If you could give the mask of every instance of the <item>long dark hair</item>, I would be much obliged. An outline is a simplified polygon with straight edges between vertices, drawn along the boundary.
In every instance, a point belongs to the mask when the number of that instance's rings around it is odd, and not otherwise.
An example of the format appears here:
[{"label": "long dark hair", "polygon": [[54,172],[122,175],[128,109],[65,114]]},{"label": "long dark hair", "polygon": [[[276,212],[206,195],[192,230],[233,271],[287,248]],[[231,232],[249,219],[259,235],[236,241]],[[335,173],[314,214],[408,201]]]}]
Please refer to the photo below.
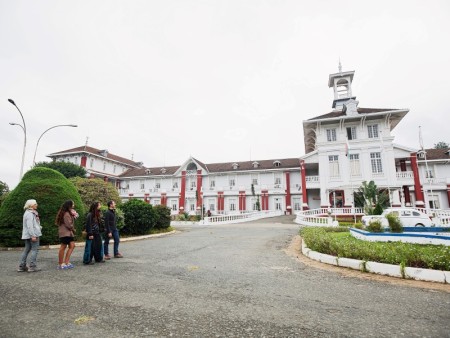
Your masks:
[{"label": "long dark hair", "polygon": [[96,201],[98,202],[93,202],[90,207],[89,212],[91,214],[91,218],[95,221],[96,220],[98,224],[100,221],[100,211],[98,208],[100,202]]},{"label": "long dark hair", "polygon": [[59,226],[60,225],[64,223],[64,214],[67,212],[71,213],[70,212],[70,208],[71,210],[74,204],[75,203],[71,200],[68,200],[63,203],[58,212],[55,220],[55,224]]}]

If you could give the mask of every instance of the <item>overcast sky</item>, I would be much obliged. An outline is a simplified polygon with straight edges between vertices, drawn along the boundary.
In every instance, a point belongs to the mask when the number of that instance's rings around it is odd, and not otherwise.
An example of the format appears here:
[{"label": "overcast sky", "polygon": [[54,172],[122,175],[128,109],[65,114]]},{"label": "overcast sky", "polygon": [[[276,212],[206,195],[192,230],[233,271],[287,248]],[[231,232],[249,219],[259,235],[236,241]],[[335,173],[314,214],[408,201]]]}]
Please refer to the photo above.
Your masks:
[{"label": "overcast sky", "polygon": [[85,144],[87,136],[90,146],[108,150],[117,155],[144,162],[146,166],[179,165],[192,156],[205,163],[298,157],[304,154],[302,121],[331,111],[333,92],[328,86],[328,75],[337,72],[340,57],[344,71],[355,70],[353,89],[361,108],[409,108],[410,111],[394,131],[396,144],[419,147],[418,131],[421,124],[425,147],[431,147],[439,141],[449,142],[450,1],[265,1],[235,0],[219,1],[205,0],[111,1],[16,1],[0,0],[0,148],[1,154],[0,179],[12,188],[18,183],[22,155],[23,133],[18,126],[11,126],[8,122],[21,123],[19,112],[6,100],[11,97],[24,114],[28,137],[24,171],[31,167],[37,140],[44,130],[57,124],[78,124],[78,128],[55,128],[42,136],[37,153],[37,161],[49,160],[45,155]]}]

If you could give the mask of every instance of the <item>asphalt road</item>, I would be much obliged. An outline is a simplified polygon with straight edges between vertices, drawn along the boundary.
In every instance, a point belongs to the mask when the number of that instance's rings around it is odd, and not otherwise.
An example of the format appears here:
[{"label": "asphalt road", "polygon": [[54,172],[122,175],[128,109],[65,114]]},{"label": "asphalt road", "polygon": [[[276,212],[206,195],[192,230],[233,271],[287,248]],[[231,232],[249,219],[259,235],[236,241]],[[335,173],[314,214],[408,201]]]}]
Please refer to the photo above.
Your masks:
[{"label": "asphalt road", "polygon": [[298,232],[298,226],[292,224],[287,217],[242,224],[201,227],[196,226],[180,228],[178,233],[157,238],[120,243],[125,258],[91,266],[81,265],[82,248],[76,248],[72,261],[76,266],[74,270],[56,271],[57,250],[40,250],[38,260],[43,271],[35,273],[16,273],[20,251],[0,251],[0,337],[262,337],[450,337],[450,292],[432,290],[351,277],[309,266],[286,254],[284,250]]}]

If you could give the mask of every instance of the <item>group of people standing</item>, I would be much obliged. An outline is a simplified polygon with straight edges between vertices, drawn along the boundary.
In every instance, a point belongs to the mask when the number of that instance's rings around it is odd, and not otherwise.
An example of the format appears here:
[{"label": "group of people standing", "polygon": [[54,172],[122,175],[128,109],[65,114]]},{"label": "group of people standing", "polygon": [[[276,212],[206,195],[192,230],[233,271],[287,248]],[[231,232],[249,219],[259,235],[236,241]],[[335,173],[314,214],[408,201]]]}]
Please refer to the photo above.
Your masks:
[{"label": "group of people standing", "polygon": [[[115,258],[122,258],[123,256],[119,251],[119,245],[120,239],[117,227],[117,218],[115,213],[116,205],[114,201],[107,202],[108,209],[105,214],[104,221],[104,226],[102,226],[101,203],[97,202],[92,203],[87,215],[85,227],[86,239],[83,259],[83,263],[87,265],[94,264],[94,262],[102,263],[112,258],[109,254],[109,242],[112,237],[114,240],[113,253]],[[24,207],[25,211],[23,218],[23,227],[22,238],[25,242],[25,247],[20,260],[18,272],[34,272],[42,270],[37,265],[37,257],[39,246],[39,239],[42,235],[42,228],[37,210],[38,205],[35,199],[31,199],[26,202]],[[72,269],[74,266],[70,261],[71,255],[75,247],[75,221],[79,216],[75,209],[75,204],[71,199],[63,203],[56,216],[55,223],[58,227],[58,233],[61,244],[58,255],[58,270]],[[31,251],[30,264],[27,266],[27,258]]]}]

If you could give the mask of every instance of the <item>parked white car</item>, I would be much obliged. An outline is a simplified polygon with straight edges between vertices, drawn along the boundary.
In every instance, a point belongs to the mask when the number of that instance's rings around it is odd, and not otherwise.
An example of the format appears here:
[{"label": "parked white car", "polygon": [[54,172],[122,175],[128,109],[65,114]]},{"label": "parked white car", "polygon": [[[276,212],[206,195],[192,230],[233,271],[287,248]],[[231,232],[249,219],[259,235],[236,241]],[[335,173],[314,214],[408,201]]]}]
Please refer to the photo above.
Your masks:
[{"label": "parked white car", "polygon": [[369,225],[371,221],[376,220],[380,220],[383,227],[388,227],[389,225],[386,215],[392,213],[397,216],[398,216],[403,227],[411,227],[424,226],[428,227],[435,226],[435,224],[428,215],[416,209],[412,208],[389,208],[385,209],[381,215],[373,215],[363,216],[361,221],[364,226]]}]

